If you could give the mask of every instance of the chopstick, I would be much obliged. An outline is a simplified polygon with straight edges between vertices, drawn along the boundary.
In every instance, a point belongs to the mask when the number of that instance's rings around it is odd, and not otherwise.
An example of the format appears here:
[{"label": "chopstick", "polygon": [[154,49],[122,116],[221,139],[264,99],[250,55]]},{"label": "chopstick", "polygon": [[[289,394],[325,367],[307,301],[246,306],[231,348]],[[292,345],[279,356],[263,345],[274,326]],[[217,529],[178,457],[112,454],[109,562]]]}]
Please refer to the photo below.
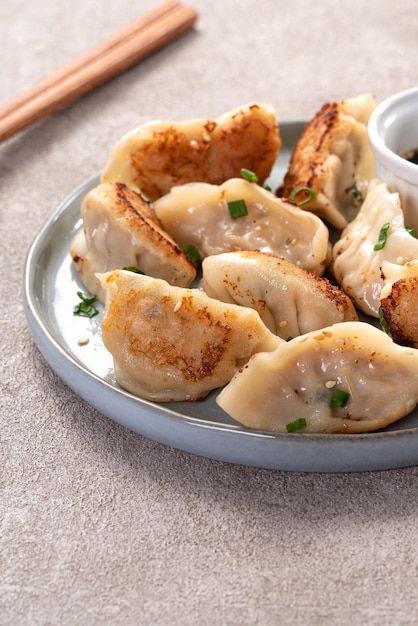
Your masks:
[{"label": "chopstick", "polygon": [[191,28],[197,19],[197,13],[193,8],[183,5],[175,0],[169,0],[112,37],[59,70],[7,104],[0,109],[0,141],[4,141],[15,134],[63,107],[129,68],[139,61],[162,47]]}]

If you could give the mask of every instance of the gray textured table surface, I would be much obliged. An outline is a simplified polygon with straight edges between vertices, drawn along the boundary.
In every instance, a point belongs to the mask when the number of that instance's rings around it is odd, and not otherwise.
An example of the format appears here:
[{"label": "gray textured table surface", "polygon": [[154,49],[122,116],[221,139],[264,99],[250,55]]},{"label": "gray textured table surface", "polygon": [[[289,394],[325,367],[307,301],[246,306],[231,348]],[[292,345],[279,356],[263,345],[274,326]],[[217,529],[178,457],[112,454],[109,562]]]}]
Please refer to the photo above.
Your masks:
[{"label": "gray textured table surface", "polygon": [[[21,289],[25,258],[30,243],[62,198],[85,179],[102,168],[111,146],[125,131],[149,119],[215,116],[254,99],[272,102],[281,121],[310,118],[323,103],[371,91],[378,100],[417,84],[418,30],[415,0],[384,1],[282,0],[194,0],[201,17],[194,31],[69,107],[0,145],[1,372],[0,383],[1,442],[0,557],[0,623],[17,625],[146,624],[413,624],[418,620],[417,552],[418,468],[359,474],[298,474],[229,465],[184,453],[134,434],[99,414],[63,384],[41,357],[31,337],[23,313]],[[1,83],[0,103],[4,102],[154,6],[153,2],[61,0],[12,1],[0,3]]]}]

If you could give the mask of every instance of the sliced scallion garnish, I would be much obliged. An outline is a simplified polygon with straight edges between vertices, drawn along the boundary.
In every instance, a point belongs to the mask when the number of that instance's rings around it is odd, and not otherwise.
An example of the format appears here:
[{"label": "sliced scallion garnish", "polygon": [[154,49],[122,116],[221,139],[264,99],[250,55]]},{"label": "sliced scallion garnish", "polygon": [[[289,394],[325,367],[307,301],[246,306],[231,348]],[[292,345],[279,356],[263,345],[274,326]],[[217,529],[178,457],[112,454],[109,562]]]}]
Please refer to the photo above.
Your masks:
[{"label": "sliced scallion garnish", "polygon": [[390,227],[390,223],[388,222],[382,226],[380,230],[378,239],[373,249],[376,251],[383,249],[385,247],[387,239],[387,234]]},{"label": "sliced scallion garnish", "polygon": [[411,236],[416,237],[416,230],[415,228],[405,227],[407,232],[411,235]]},{"label": "sliced scallion garnish", "polygon": [[390,326],[387,322],[384,316],[384,311],[382,306],[379,306],[378,312],[379,320],[381,326],[383,330],[386,334],[390,335],[391,331],[391,327]]},{"label": "sliced scallion garnish", "polygon": [[363,200],[363,195],[361,191],[359,190],[356,182],[354,182],[352,186],[352,194],[355,201],[360,204]]},{"label": "sliced scallion garnish", "polygon": [[[315,191],[311,188],[306,186],[302,186],[296,188],[291,191],[289,198],[292,202],[294,202],[299,206],[303,206],[307,204],[312,201],[315,197]],[[304,194],[304,198],[298,202],[297,197],[302,193]]]},{"label": "sliced scallion garnish", "polygon": [[198,250],[197,247],[192,244],[185,244],[181,246],[181,248],[189,258],[191,262],[196,264],[200,262],[200,255]]},{"label": "sliced scallion garnish", "polygon": [[242,177],[246,180],[250,182],[258,183],[258,175],[253,172],[252,171],[245,168],[242,168],[240,171]]},{"label": "sliced scallion garnish", "polygon": [[81,291],[77,291],[77,294],[81,301],[81,302],[76,305],[73,310],[73,315],[82,317],[91,318],[98,314],[99,310],[92,305],[96,300],[96,296],[88,297],[84,296]]},{"label": "sliced scallion garnish", "polygon": [[290,423],[286,424],[286,428],[287,432],[295,432],[300,431],[305,429],[307,425],[306,419],[304,418],[299,418]]},{"label": "sliced scallion garnish", "polygon": [[248,210],[244,199],[240,199],[228,202],[227,203],[228,208],[231,216],[234,219],[248,215]]},{"label": "sliced scallion garnish", "polygon": [[128,271],[139,274],[145,274],[141,270],[134,266],[127,266],[122,268],[124,269],[122,270]]},{"label": "sliced scallion garnish", "polygon": [[330,403],[331,407],[336,407],[340,408],[345,406],[347,403],[349,399],[350,395],[349,393],[341,389],[335,389],[330,399]]}]

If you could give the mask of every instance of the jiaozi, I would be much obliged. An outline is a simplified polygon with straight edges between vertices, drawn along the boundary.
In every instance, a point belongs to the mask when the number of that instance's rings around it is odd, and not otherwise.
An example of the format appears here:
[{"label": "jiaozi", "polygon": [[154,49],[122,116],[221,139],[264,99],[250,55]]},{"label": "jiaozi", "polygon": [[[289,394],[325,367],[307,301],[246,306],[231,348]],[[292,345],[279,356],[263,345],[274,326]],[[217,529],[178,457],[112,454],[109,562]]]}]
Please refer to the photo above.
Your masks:
[{"label": "jiaozi", "polygon": [[278,432],[330,433],[358,433],[374,431],[383,428],[410,413],[418,402],[418,350],[397,345],[384,332],[365,322],[346,322],[337,324],[301,336],[281,345],[273,352],[256,354],[236,375],[217,397],[217,404],[233,418],[250,428]]},{"label": "jiaozi", "polygon": [[257,174],[262,183],[269,175],[277,156],[281,143],[276,114],[270,105],[262,103],[253,103],[227,113],[216,119],[195,119],[181,122],[157,121],[146,123],[133,130],[120,139],[112,151],[102,177],[102,182],[123,182],[153,200],[169,192],[172,187],[194,181],[200,181],[219,184],[230,178],[240,175],[241,168],[247,168]]},{"label": "jiaozi", "polygon": [[202,273],[203,279],[201,284],[208,295],[227,303],[233,303],[250,307],[258,311],[262,320],[270,330],[284,339],[292,338],[305,333],[337,322],[358,320],[358,316],[350,299],[337,287],[331,285],[329,281],[284,260],[258,251],[241,251],[220,254],[208,257],[202,262]]},{"label": "jiaozi", "polygon": [[[324,105],[306,127],[295,147],[283,185],[277,193],[287,197],[300,188],[307,188],[314,192],[314,197],[303,207],[318,215],[334,226],[341,229],[354,218],[359,206],[359,198],[366,188],[369,181],[374,175],[374,158],[369,144],[367,124],[371,113],[377,104],[371,94],[364,94],[351,99]],[[304,191],[295,197],[301,201],[305,199]]]},{"label": "jiaozi", "polygon": [[418,241],[406,228],[398,194],[389,192],[385,183],[374,178],[369,186],[366,198],[357,216],[344,230],[339,241],[333,247],[333,272],[338,283],[364,313],[378,318],[381,292],[384,282],[383,266],[387,263],[392,264],[392,280],[395,269],[400,273],[405,263],[418,259]]},{"label": "jiaozi", "polygon": [[137,396],[152,401],[176,401],[201,399],[212,390],[227,383],[239,368],[256,352],[274,350],[282,341],[266,328],[255,311],[235,305],[226,305],[209,297],[200,289],[184,289],[171,286],[165,281],[123,270],[100,275],[101,285],[106,292],[105,309],[102,324],[103,343],[113,356],[115,376],[120,385]]},{"label": "jiaozi", "polygon": [[380,309],[379,316],[386,330],[397,344],[418,348],[418,260],[406,263],[403,267],[383,262],[382,271],[385,280],[380,299]]},{"label": "jiaozi", "polygon": [[90,191],[84,199],[81,206],[81,215],[83,219],[83,228],[75,237],[69,250],[84,285],[104,303],[104,293],[96,276],[96,272],[105,272],[126,267],[134,267],[146,274],[167,280],[171,284],[186,287],[192,282],[196,274],[195,266],[188,257],[162,228],[154,212],[138,194],[120,183],[99,185]]},{"label": "jiaozi", "polygon": [[[299,208],[292,203],[278,198],[272,193],[259,185],[242,178],[234,178],[219,186],[202,183],[194,183],[173,188],[171,192],[154,203],[155,211],[163,226],[179,245],[192,244],[199,250],[201,258],[229,251],[246,250],[259,250],[285,259],[305,269],[322,276],[329,260],[329,232],[323,222],[316,216]],[[233,212],[235,202],[244,209],[244,214],[238,217]]]}]

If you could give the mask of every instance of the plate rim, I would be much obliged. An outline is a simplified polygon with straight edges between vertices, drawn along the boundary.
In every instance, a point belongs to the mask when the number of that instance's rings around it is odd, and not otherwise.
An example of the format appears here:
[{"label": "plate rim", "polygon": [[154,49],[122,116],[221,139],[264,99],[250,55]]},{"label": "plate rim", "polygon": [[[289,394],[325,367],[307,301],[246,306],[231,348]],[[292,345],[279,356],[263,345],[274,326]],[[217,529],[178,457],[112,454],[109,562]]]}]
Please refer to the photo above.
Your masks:
[{"label": "plate rim", "polygon": [[[26,254],[23,290],[23,302],[26,319],[36,345],[51,368],[77,395],[109,419],[141,435],[183,451],[224,462],[274,470],[310,472],[351,472],[396,469],[418,464],[418,446],[410,443],[418,437],[418,427],[397,430],[355,434],[299,433],[274,433],[248,429],[240,425],[223,424],[182,414],[169,407],[138,398],[97,375],[75,359],[55,338],[47,320],[43,318],[35,296],[34,279],[36,271],[36,262],[43,250],[44,240],[56,224],[70,211],[71,205],[98,181],[100,174],[96,173],[82,182],[64,197],[36,235]],[[282,138],[305,125],[306,121],[292,121],[280,123]],[[354,444],[359,450],[368,449],[367,455],[356,454],[356,461],[347,457],[347,450]],[[249,440],[256,451],[263,446],[268,451],[268,455],[255,456],[248,447]],[[374,448],[378,445],[392,455],[392,460],[376,455]],[[330,444],[337,450],[332,459],[323,458],[325,448],[329,448]],[[112,403],[118,400],[128,414],[122,417]],[[238,450],[232,449],[227,445],[230,438],[238,442]],[[142,409],[149,413],[144,422],[140,414]],[[394,444],[400,449],[393,458]],[[140,416],[140,429],[134,422]],[[101,392],[95,398],[92,390]],[[170,432],[161,431],[161,425]],[[200,435],[203,431],[205,440]]]}]

